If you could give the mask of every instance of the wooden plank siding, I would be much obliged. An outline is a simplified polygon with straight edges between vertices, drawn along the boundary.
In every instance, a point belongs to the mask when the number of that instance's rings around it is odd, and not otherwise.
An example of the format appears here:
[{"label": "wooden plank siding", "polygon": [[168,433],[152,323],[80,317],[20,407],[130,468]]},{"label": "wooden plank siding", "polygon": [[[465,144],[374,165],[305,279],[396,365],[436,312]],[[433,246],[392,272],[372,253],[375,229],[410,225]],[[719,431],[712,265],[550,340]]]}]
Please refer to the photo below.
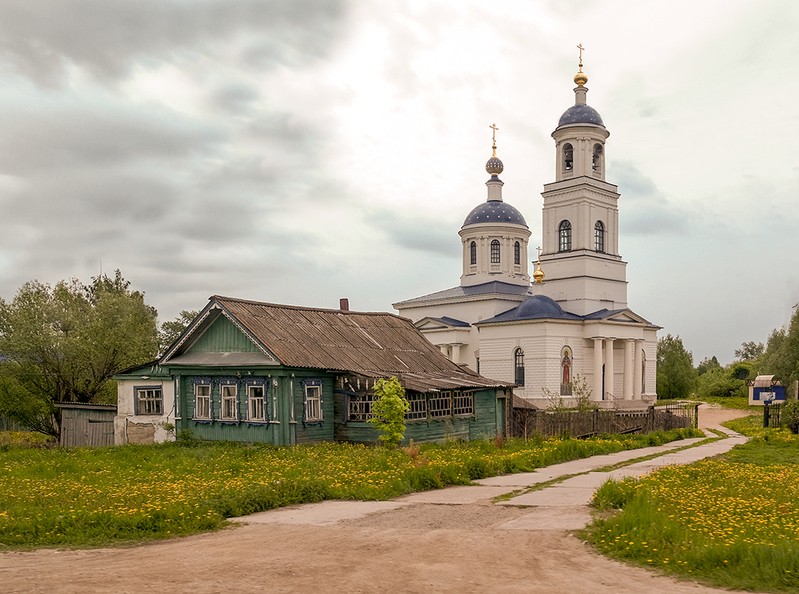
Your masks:
[{"label": "wooden plank siding", "polygon": [[[222,370],[204,368],[183,371],[180,379],[179,402],[180,418],[178,425],[180,429],[189,429],[196,438],[203,440],[219,440],[266,443],[281,445],[334,440],[334,401],[333,394],[334,376],[319,371],[265,368],[242,371]],[[266,409],[269,419],[269,423],[249,421],[246,382],[253,379],[264,379]],[[305,394],[303,380],[322,380],[322,423],[305,423],[303,417]],[[221,420],[221,391],[220,378],[237,378],[237,420]],[[195,381],[199,378],[211,378],[211,420],[195,419]]]},{"label": "wooden plank siding", "polygon": [[116,407],[96,405],[63,404],[58,406],[61,410],[61,428],[60,445],[66,447],[103,446],[114,446],[114,417],[116,413]]}]

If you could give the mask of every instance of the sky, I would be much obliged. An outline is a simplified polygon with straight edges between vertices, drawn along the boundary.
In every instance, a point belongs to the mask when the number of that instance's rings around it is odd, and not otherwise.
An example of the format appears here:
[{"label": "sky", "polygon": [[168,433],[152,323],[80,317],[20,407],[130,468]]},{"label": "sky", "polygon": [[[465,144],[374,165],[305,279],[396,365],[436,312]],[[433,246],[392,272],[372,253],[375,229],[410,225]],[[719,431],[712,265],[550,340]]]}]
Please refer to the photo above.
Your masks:
[{"label": "sky", "polygon": [[74,277],[83,281],[119,270],[167,322],[183,310],[200,310],[212,294],[333,309],[346,296],[355,311],[393,311],[390,304],[458,285],[461,268],[460,228],[467,213],[486,198],[484,165],[491,153],[491,124],[496,122],[504,199],[522,212],[531,228],[530,247],[540,245],[543,184],[554,181],[555,155],[551,134],[562,112],[574,104],[573,81],[581,42],[590,105],[598,110],[611,134],[606,144],[607,180],[620,186],[620,252],[627,265],[629,308],[683,340],[696,362],[713,355],[726,364],[743,341],[766,341],[771,330],[786,324],[799,297],[799,258],[793,237],[799,225],[799,118],[796,68],[799,4],[793,0],[676,0],[656,3],[637,0],[373,1],[313,0],[4,0],[0,7],[0,297],[9,301],[27,280],[51,283]]}]

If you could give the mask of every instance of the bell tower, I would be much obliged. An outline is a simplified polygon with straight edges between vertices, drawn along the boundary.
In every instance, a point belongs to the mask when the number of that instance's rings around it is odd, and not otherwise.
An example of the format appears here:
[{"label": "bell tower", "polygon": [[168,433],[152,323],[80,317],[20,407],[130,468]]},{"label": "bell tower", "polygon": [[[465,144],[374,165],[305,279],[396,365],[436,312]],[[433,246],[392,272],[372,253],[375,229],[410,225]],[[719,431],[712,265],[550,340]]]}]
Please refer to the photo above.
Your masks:
[{"label": "bell tower", "polygon": [[582,69],[582,46],[580,46],[579,70],[574,79],[575,104],[563,113],[552,136],[555,141],[555,181],[544,186],[543,199],[543,251],[538,259],[546,274],[545,294],[559,303],[564,310],[581,315],[604,309],[614,310],[627,307],[626,263],[619,256],[618,187],[605,181],[605,143],[609,135],[599,113],[587,103],[587,76]]}]

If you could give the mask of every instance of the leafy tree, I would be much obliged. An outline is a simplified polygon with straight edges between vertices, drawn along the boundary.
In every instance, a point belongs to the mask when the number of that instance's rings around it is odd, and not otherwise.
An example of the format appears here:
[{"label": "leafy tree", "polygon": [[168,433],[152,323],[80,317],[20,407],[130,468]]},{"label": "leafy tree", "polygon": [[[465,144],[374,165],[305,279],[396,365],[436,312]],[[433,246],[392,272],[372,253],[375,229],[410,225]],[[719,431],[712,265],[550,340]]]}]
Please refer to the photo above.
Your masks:
[{"label": "leafy tree", "polygon": [[748,341],[742,343],[741,348],[734,350],[735,357],[740,361],[753,361],[762,355],[765,350],[765,345],[761,342]]},{"label": "leafy tree", "polygon": [[385,379],[379,379],[373,389],[377,398],[372,405],[373,416],[368,420],[380,434],[379,438],[385,445],[396,446],[403,440],[406,427],[405,422],[405,414],[411,406],[405,397],[405,391],[396,377]]},{"label": "leafy tree", "polygon": [[157,351],[158,341],[155,309],[145,304],[143,293],[130,290],[130,285],[117,269],[113,278],[103,275],[93,278],[91,284],[83,285],[76,279],[58,282],[54,287],[32,280],[21,287],[11,303],[0,299],[0,352],[3,356],[0,366],[0,412],[33,430],[58,437],[60,431],[59,414],[54,402],[111,403],[116,401],[115,385],[110,380],[115,373],[153,358]]},{"label": "leafy tree", "polygon": [[696,380],[696,371],[693,366],[692,354],[686,350],[679,336],[674,337],[669,334],[667,336],[658,340],[657,349],[657,373],[656,384],[658,397],[663,399],[682,398],[690,396],[695,386]]},{"label": "leafy tree", "polygon": [[799,379],[799,304],[794,309],[790,323],[787,330],[781,328],[773,330],[769,337],[764,354],[757,362],[757,369],[760,374],[772,374],[777,376],[785,386],[790,386],[795,380]]},{"label": "leafy tree", "polygon": [[748,385],[747,381],[753,372],[751,362],[737,362],[725,368],[719,367],[715,368],[698,377],[696,389],[696,394],[701,398],[713,397],[748,396]]},{"label": "leafy tree", "polygon": [[200,312],[193,310],[182,310],[177,318],[162,323],[159,332],[159,353],[163,354],[180,336],[188,326],[197,316]]},{"label": "leafy tree", "polygon": [[698,376],[702,376],[704,374],[710,371],[717,370],[721,370],[722,368],[715,355],[710,358],[706,358],[701,361],[697,366],[696,370]]}]

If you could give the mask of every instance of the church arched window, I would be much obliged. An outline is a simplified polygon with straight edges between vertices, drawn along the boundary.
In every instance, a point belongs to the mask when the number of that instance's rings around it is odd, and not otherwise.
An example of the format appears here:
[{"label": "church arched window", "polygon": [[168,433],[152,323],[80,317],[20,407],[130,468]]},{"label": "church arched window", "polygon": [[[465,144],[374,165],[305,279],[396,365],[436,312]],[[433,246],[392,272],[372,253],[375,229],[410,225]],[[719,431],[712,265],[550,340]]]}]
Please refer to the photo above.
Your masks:
[{"label": "church arched window", "polygon": [[514,352],[514,383],[520,386],[524,386],[525,380],[524,353],[521,348],[516,348]]},{"label": "church arched window", "polygon": [[514,264],[516,265],[520,265],[521,257],[521,249],[520,242],[516,241],[514,244]]},{"label": "church arched window", "polygon": [[559,226],[559,244],[558,251],[561,252],[571,251],[572,228],[571,223],[567,220],[563,220]]},{"label": "church arched window", "polygon": [[477,263],[477,245],[475,241],[471,241],[469,249],[470,249],[470,264],[472,265],[476,265]]},{"label": "church arched window", "polygon": [[566,143],[563,147],[563,164],[564,170],[572,170],[573,166],[573,148],[570,143]]},{"label": "church arched window", "polygon": [[601,144],[595,144],[593,149],[592,160],[592,166],[593,170],[601,172],[602,158],[603,149]]},{"label": "church arched window", "polygon": [[490,249],[490,261],[492,264],[496,264],[500,263],[500,244],[499,240],[491,240]]},{"label": "church arched window", "polygon": [[562,349],[561,356],[561,369],[562,373],[561,378],[561,395],[572,395],[572,370],[573,362],[571,348],[567,346]]},{"label": "church arched window", "polygon": [[595,224],[595,252],[605,253],[605,229],[604,225],[602,221],[597,221]]}]

